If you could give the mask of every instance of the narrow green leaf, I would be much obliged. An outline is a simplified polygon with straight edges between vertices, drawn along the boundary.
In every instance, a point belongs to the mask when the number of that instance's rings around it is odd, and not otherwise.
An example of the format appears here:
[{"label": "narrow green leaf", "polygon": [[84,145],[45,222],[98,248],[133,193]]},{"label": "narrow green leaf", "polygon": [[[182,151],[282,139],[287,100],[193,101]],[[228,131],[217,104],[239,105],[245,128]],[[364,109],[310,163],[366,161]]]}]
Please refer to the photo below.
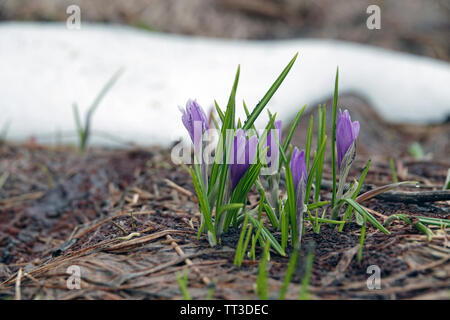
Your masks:
[{"label": "narrow green leaf", "polygon": [[202,184],[201,179],[198,175],[199,175],[199,172],[194,171],[194,169],[190,168],[190,171],[191,175],[194,185],[199,203],[200,210],[204,217],[204,221],[206,224],[207,228],[211,233],[215,234],[214,227],[213,227],[211,214],[205,190],[202,188]]},{"label": "narrow green leaf", "polygon": [[[371,162],[370,158],[366,164],[365,168],[364,168],[358,181],[358,185],[356,189],[351,198],[355,201],[364,183],[367,174],[370,168]],[[348,206],[343,216],[343,221],[351,221],[352,206]],[[340,233],[343,229],[344,225],[341,225],[339,231]]]},{"label": "narrow green leaf", "polygon": [[316,169],[319,163],[323,153],[325,152],[325,148],[327,140],[327,137],[325,136],[323,141],[320,147],[319,151],[320,152],[315,154],[314,160],[308,175],[306,188],[305,199],[305,203],[307,204],[309,200],[309,197],[312,186],[312,184],[314,180]]},{"label": "narrow green leaf", "polygon": [[[311,151],[312,137],[314,122],[314,117],[315,116],[311,115],[307,133],[306,144],[305,150],[306,168],[307,172],[309,172],[309,168]],[[321,140],[319,138],[318,140],[318,144],[320,144]]]},{"label": "narrow green leaf", "polygon": [[286,206],[288,210],[288,215],[285,217],[289,219],[289,224],[291,227],[291,241],[294,247],[298,242],[297,220],[296,217],[296,209],[297,205],[299,206],[304,204],[296,204],[295,187],[293,182],[293,178],[290,166],[286,166],[286,189],[288,197],[287,198]]},{"label": "narrow green leaf", "polygon": [[191,300],[191,298],[187,288],[188,280],[188,278],[187,269],[184,269],[184,273],[183,277],[180,273],[176,272],[176,276],[179,287],[182,293],[183,299],[186,300]]},{"label": "narrow green leaf", "polygon": [[366,229],[366,224],[367,218],[368,217],[364,216],[363,224],[361,228],[360,239],[359,243],[359,247],[357,257],[358,262],[361,263],[362,261],[363,252],[365,239]]},{"label": "narrow green leaf", "polygon": [[222,121],[222,125],[224,122],[225,116],[223,112],[220,108],[216,100],[214,100],[216,110],[218,114],[220,119]]},{"label": "narrow green leaf", "polygon": [[303,277],[301,285],[301,289],[299,295],[299,299],[302,300],[307,300],[308,298],[308,288],[312,271],[314,256],[312,252],[309,252],[307,256],[305,272],[305,274]]},{"label": "narrow green leaf", "polygon": [[241,252],[246,249],[244,248],[243,247],[244,237],[245,237],[248,221],[248,214],[246,211],[245,216],[245,218],[243,223],[242,226],[239,239],[237,245],[236,249],[235,254],[234,262],[233,263],[239,267],[241,266],[241,261],[240,256],[241,258]]},{"label": "narrow green leaf", "polygon": [[288,287],[290,283],[295,270],[296,265],[297,265],[299,253],[299,250],[295,249],[294,250],[289,260],[289,262],[283,282],[279,295],[279,300],[284,300],[287,292]]},{"label": "narrow green leaf", "polygon": [[290,127],[290,129],[287,136],[285,141],[283,145],[283,149],[286,153],[288,148],[294,134],[296,127],[297,127],[302,115],[306,108],[306,105],[304,105],[297,114]]},{"label": "narrow green leaf", "polygon": [[345,202],[353,207],[354,210],[362,216],[366,218],[368,222],[369,222],[374,226],[384,233],[389,235],[391,233],[386,229],[385,229],[381,223],[380,223],[368,212],[357,202],[352,199],[344,198],[339,201],[341,202]]},{"label": "narrow green leaf", "polygon": [[267,300],[268,298],[268,277],[267,264],[269,253],[270,247],[270,243],[271,242],[267,241],[264,248],[263,255],[260,261],[259,266],[259,270],[256,285],[256,293],[259,299],[262,300]]},{"label": "narrow green leaf", "polygon": [[281,84],[289,72],[293,65],[298,55],[298,52],[292,59],[279,76],[264,96],[253,110],[252,112],[245,122],[243,128],[246,130],[252,127],[252,126],[264,108],[270,100]]},{"label": "narrow green leaf", "polygon": [[331,149],[332,160],[331,158],[332,164],[332,171],[333,181],[332,196],[331,207],[333,208],[335,207],[336,195],[336,120],[338,97],[338,86],[339,72],[339,68],[337,68],[335,82],[334,94],[332,114],[332,138],[331,145],[332,151]]},{"label": "narrow green leaf", "polygon": [[276,252],[282,256],[286,256],[285,252],[280,245],[267,228],[263,226],[262,222],[258,222],[255,218],[249,215],[249,220],[251,224],[252,224],[254,228],[259,228],[261,224],[262,225],[261,234],[264,240],[269,241],[272,247]]},{"label": "narrow green leaf", "polygon": [[393,181],[393,183],[397,183],[398,182],[397,173],[395,165],[393,158],[390,158],[390,165]]}]

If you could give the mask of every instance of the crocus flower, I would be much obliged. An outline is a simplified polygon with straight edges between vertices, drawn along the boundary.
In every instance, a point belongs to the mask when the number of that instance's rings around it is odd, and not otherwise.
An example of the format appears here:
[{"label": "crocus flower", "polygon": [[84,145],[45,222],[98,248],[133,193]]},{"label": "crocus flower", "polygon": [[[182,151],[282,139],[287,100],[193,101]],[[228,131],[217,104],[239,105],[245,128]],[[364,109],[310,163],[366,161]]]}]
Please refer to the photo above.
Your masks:
[{"label": "crocus flower", "polygon": [[[273,130],[270,130],[267,136],[266,145],[267,146],[269,147],[267,153],[268,162],[268,166],[271,167],[272,165],[272,160],[277,160],[279,156],[279,149],[277,141],[273,141]],[[281,143],[281,135],[282,121],[278,120],[274,122],[274,124],[275,128],[277,137],[278,137],[278,142]]]},{"label": "crocus flower", "polygon": [[299,148],[295,147],[292,154],[290,163],[290,167],[292,174],[295,191],[296,213],[296,221],[298,245],[299,247],[302,239],[303,224],[304,202],[306,190],[307,176],[307,171],[305,157],[305,153],[303,149],[300,153]]},{"label": "crocus flower", "polygon": [[352,144],[357,138],[360,130],[360,125],[358,121],[352,122],[348,110],[343,111],[339,109],[339,115],[337,120],[336,129],[337,158],[339,168],[341,165],[341,163],[345,155]]},{"label": "crocus flower", "polygon": [[296,194],[298,194],[298,189],[301,184],[304,183],[306,184],[307,176],[307,170],[306,168],[305,153],[303,149],[300,153],[299,148],[295,147],[292,154],[290,162],[290,168],[292,173],[293,181],[295,189]]},{"label": "crocus flower", "polygon": [[202,135],[208,128],[208,124],[207,117],[204,111],[200,105],[194,100],[189,99],[186,104],[186,110],[180,109],[182,113],[182,121],[188,132],[194,145],[195,150],[199,150],[199,147],[202,140]]},{"label": "crocus flower", "polygon": [[252,136],[248,140],[246,136],[246,131],[239,129],[237,129],[233,144],[230,165],[230,173],[232,184],[232,189],[234,190],[240,180],[246,172],[250,167],[254,160],[257,150],[258,141],[256,136]]}]

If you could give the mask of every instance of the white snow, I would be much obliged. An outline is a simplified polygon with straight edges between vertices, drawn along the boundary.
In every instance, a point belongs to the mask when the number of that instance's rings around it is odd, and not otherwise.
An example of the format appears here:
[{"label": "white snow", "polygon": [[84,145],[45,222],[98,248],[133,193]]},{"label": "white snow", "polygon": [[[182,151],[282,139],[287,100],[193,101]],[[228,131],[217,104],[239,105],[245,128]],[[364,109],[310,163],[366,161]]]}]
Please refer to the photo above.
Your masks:
[{"label": "white snow", "polygon": [[[78,103],[82,116],[97,94],[114,72],[123,67],[125,72],[102,102],[93,119],[93,130],[109,134],[124,140],[146,145],[153,144],[166,145],[186,134],[177,106],[183,106],[189,98],[195,98],[205,109],[212,107],[215,98],[223,109],[228,98],[237,65],[242,65],[236,105],[241,109],[243,97],[252,109],[296,52],[300,54],[289,75],[269,104],[268,108],[284,121],[290,119],[303,104],[314,104],[332,95],[336,66],[340,71],[340,93],[355,91],[368,98],[382,116],[391,121],[406,121],[418,123],[442,121],[450,112],[450,64],[432,59],[351,43],[327,40],[243,41],[211,39],[145,32],[127,27],[96,24],[83,24],[81,30],[67,30],[65,24],[11,23],[0,23],[0,125],[10,121],[9,139],[23,140],[33,136],[44,142],[53,142],[60,132],[71,141],[76,140],[72,103]],[[110,143],[102,137],[95,135],[92,143]]]}]

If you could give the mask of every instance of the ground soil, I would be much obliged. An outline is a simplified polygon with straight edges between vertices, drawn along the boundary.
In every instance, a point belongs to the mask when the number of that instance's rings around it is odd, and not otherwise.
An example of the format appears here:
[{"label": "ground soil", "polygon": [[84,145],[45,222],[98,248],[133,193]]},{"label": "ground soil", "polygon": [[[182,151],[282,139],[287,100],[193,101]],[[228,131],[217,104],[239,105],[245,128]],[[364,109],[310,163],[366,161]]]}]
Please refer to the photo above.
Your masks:
[{"label": "ground soil", "polygon": [[[167,150],[158,148],[119,150],[91,149],[84,157],[77,154],[75,149],[66,146],[46,147],[31,143],[21,145],[5,144],[1,146],[0,172],[9,175],[0,193],[0,299],[49,299],[178,299],[182,297],[176,278],[176,272],[188,267],[189,291],[193,299],[205,298],[210,287],[215,284],[213,299],[256,299],[254,289],[261,250],[257,248],[257,262],[247,258],[240,269],[233,265],[234,251],[239,231],[233,230],[223,236],[220,246],[211,249],[205,236],[198,239],[199,214],[190,177],[185,168],[172,164]],[[286,298],[294,299],[298,297],[300,282],[304,275],[306,251],[314,254],[312,274],[308,289],[310,299],[362,299],[449,298],[450,274],[448,231],[437,227],[432,229],[435,235],[430,243],[415,227],[396,221],[389,228],[391,235],[386,235],[369,226],[361,264],[356,259],[360,229],[356,223],[348,224],[342,233],[325,225],[317,235],[308,224],[299,264]],[[373,210],[376,218],[382,222],[387,216],[397,213],[445,218],[450,218],[449,201],[413,204],[372,199],[361,204]],[[401,180],[419,180],[423,190],[441,190],[450,162],[398,159],[402,164]],[[270,298],[277,297],[289,259],[272,252],[269,264]],[[374,161],[366,180],[368,186],[379,186],[391,182],[392,176],[385,162]],[[381,268],[381,290],[367,290],[367,268],[372,264]],[[65,272],[70,265],[81,266],[81,290],[68,290],[66,282],[70,276]],[[350,175],[358,177],[365,161],[357,160]],[[259,197],[253,193],[249,198],[249,205],[254,205]],[[331,172],[327,165],[324,172],[324,179],[331,179]],[[325,188],[321,191],[323,199],[329,199],[330,191]]]}]

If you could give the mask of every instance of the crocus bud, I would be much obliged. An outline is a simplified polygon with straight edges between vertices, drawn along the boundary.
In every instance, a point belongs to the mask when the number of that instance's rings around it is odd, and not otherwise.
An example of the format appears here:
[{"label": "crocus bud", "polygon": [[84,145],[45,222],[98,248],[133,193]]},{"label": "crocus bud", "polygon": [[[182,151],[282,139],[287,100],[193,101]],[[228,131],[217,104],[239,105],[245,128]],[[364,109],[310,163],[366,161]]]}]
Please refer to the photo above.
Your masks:
[{"label": "crocus bud", "polygon": [[357,138],[360,130],[360,125],[358,121],[352,122],[348,110],[343,110],[345,111],[339,110],[339,115],[337,120],[336,129],[337,158],[339,168],[341,165],[341,163],[345,155],[352,144]]},{"label": "crocus bud", "polygon": [[189,99],[186,104],[186,110],[180,109],[182,113],[182,121],[188,132],[194,145],[195,150],[199,150],[200,145],[202,140],[202,136],[205,131],[208,130],[208,124],[207,117],[204,111],[200,105],[194,100]]},{"label": "crocus bud", "polygon": [[254,161],[257,150],[258,140],[256,136],[252,136],[248,140],[246,136],[246,131],[239,129],[237,129],[232,148],[232,152],[230,162],[230,173],[232,185],[232,189],[234,190],[240,180],[244,175]]},{"label": "crocus bud", "polygon": [[274,122],[274,123],[276,134],[278,138],[278,142],[274,140],[273,133],[273,129],[269,131],[268,136],[267,134],[266,146],[268,146],[267,157],[268,161],[268,165],[271,169],[272,165],[272,160],[277,161],[279,156],[279,148],[278,143],[281,143],[281,133],[282,123],[281,119]]},{"label": "crocus bud", "polygon": [[292,173],[293,181],[295,189],[296,194],[298,194],[298,189],[301,184],[301,182],[306,182],[307,178],[307,170],[306,168],[305,153],[303,149],[300,153],[299,148],[295,147],[292,154],[290,162],[290,168]]}]

